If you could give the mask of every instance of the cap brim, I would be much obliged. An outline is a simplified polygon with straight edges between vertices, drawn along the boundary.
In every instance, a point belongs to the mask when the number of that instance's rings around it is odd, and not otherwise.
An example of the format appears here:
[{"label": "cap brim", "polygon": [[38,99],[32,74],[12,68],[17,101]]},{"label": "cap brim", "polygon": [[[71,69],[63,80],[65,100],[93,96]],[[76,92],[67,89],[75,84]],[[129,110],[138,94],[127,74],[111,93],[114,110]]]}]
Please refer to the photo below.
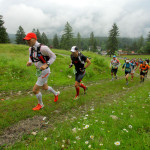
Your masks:
[{"label": "cap brim", "polygon": [[69,51],[74,52],[75,52],[77,51],[73,48]]},{"label": "cap brim", "polygon": [[32,38],[30,37],[26,37],[22,40],[30,40]]}]

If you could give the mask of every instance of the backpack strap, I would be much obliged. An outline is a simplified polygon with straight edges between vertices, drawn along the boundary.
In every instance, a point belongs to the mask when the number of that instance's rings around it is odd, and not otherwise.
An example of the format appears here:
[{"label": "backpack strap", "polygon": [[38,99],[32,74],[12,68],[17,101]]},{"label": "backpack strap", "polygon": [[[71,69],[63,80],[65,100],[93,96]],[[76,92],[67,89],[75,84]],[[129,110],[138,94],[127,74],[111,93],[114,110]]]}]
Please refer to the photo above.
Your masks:
[{"label": "backpack strap", "polygon": [[37,55],[38,59],[33,57],[33,50],[35,49],[31,48],[31,52],[30,57],[32,61],[32,62],[36,62],[41,61],[42,63],[46,63],[49,59],[49,56],[44,56],[41,54],[41,50],[40,52],[41,46],[42,45],[41,43],[39,47],[37,47]]},{"label": "backpack strap", "polygon": [[79,51],[78,58],[81,64],[85,64],[85,62],[81,60],[81,57],[84,55],[80,52]]}]

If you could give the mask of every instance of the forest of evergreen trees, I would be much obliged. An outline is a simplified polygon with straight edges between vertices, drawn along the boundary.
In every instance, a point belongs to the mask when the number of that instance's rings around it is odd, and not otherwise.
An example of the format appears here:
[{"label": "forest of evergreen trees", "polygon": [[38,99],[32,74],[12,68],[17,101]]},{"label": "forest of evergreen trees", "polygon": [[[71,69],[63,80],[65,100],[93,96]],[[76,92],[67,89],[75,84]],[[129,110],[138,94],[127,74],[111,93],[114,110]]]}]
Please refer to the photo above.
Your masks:
[{"label": "forest of evergreen trees", "polygon": [[[119,37],[119,29],[116,23],[113,24],[111,29],[109,30],[108,37],[95,37],[93,32],[90,33],[89,37],[82,37],[82,36],[79,32],[75,35],[71,26],[67,21],[64,28],[63,33],[60,38],[56,33],[52,39],[48,39],[47,35],[43,32],[42,34],[39,30],[40,29],[33,29],[32,32],[33,32],[37,35],[38,41],[39,42],[46,45],[50,46],[51,48],[60,49],[70,50],[70,48],[74,45],[79,46],[77,47],[81,50],[87,50],[95,52],[100,52],[104,50],[108,52],[109,55],[113,55],[116,51],[120,49],[129,52],[133,51],[136,53],[141,53],[139,54],[146,53],[150,53],[150,32],[148,33],[147,38],[144,39],[142,35],[138,38],[127,38]],[[9,40],[9,37],[5,27],[4,26],[4,22],[3,17],[4,16],[0,15],[0,43],[10,43],[12,42],[11,37]],[[19,44],[26,44],[24,40],[23,39],[27,33],[26,34],[23,28],[24,27],[19,26],[17,31],[16,31],[14,43]]]}]

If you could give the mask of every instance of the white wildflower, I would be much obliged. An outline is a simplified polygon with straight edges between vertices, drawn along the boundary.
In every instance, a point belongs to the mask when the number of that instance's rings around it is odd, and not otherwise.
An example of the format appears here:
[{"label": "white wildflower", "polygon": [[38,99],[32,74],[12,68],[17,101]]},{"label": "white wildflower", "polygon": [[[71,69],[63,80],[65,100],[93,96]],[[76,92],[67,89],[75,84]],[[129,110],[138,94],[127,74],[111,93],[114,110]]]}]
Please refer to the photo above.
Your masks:
[{"label": "white wildflower", "polygon": [[101,121],[102,124],[105,124],[105,121]]},{"label": "white wildflower", "polygon": [[37,134],[37,132],[33,132],[30,134],[35,135]]},{"label": "white wildflower", "polygon": [[76,128],[74,128],[72,129],[73,133],[76,133]]},{"label": "white wildflower", "polygon": [[44,140],[45,142],[47,139],[47,137],[45,137]]},{"label": "white wildflower", "polygon": [[123,129],[123,131],[128,132],[128,130],[127,129]]},{"label": "white wildflower", "polygon": [[92,134],[90,137],[93,141],[94,137]]},{"label": "white wildflower", "polygon": [[114,144],[117,146],[121,145],[120,144],[119,140],[118,142],[117,140]]},{"label": "white wildflower", "polygon": [[86,129],[89,128],[89,125],[87,125],[82,129]]},{"label": "white wildflower", "polygon": [[127,126],[131,129],[132,129],[132,125]]}]

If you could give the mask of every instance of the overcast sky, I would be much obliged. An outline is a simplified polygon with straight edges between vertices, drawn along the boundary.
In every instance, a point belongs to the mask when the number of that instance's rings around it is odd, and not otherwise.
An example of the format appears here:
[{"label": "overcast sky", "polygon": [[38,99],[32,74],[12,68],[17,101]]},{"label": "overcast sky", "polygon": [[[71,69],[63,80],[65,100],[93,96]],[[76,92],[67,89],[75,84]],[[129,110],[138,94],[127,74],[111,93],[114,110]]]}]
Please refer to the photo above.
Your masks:
[{"label": "overcast sky", "polygon": [[20,24],[26,33],[31,32],[33,28],[38,28],[41,32],[45,32],[46,34],[50,34],[53,36],[56,32],[59,36],[62,34],[64,27],[67,21],[69,22],[73,29],[74,33],[80,32],[82,37],[89,36],[93,30],[95,36],[108,36],[108,33],[112,26],[114,22],[118,25],[121,38],[122,37],[138,37],[142,35],[145,37],[150,30],[150,0],[0,0],[0,15],[2,15],[5,22],[4,26],[7,28],[7,33],[16,33]]}]

